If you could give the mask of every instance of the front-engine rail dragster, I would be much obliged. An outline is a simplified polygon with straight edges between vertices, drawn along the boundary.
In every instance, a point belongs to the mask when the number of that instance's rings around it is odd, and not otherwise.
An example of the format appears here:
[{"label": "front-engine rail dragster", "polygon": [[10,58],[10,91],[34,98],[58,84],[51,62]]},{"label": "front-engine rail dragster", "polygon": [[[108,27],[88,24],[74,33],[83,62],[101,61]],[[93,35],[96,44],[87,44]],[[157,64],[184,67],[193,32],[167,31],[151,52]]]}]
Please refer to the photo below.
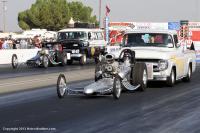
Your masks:
[{"label": "front-engine rail dragster", "polygon": [[60,43],[61,42],[47,42],[43,43],[43,48],[39,50],[37,50],[37,52],[35,56],[30,58],[27,60],[19,64],[17,55],[15,54],[12,55],[12,60],[11,58],[12,66],[15,70],[16,68],[20,66],[18,65],[25,64],[28,66],[35,67],[42,67],[47,68],[49,66],[53,66],[58,65],[65,66],[67,64],[67,60],[69,56],[68,53],[64,52]]},{"label": "front-engine rail dragster", "polygon": [[63,66],[67,64],[67,55],[62,49],[62,45],[57,42],[46,42],[48,43],[44,43],[43,46],[44,46],[41,51],[38,52],[36,56],[28,60],[27,60],[26,64],[29,66],[41,66],[47,68],[49,66],[59,65]]},{"label": "front-engine rail dragster", "polygon": [[72,89],[68,87],[64,74],[60,74],[57,80],[57,94],[59,98],[64,98],[65,94],[69,95],[73,95],[82,94],[87,96],[98,95],[110,95],[112,94],[115,99],[119,99],[121,94],[122,90],[127,90],[132,91],[137,89],[141,91],[145,90],[147,86],[147,80],[148,78],[146,64],[144,63],[135,62],[135,52],[129,49],[124,49],[120,54],[119,58],[116,62],[114,57],[112,54],[108,54],[102,57],[101,61],[96,65],[95,72],[95,82],[88,85],[82,88]]}]

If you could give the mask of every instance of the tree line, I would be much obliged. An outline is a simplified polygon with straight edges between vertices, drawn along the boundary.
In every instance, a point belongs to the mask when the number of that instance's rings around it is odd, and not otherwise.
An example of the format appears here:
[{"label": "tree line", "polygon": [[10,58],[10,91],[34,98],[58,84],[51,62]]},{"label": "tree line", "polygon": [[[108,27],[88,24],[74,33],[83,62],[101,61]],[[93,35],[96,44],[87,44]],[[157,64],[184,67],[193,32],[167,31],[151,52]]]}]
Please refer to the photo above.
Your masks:
[{"label": "tree line", "polygon": [[35,28],[39,28],[44,29],[57,31],[67,26],[70,19],[72,17],[74,21],[83,22],[94,23],[98,25],[97,17],[94,15],[92,15],[93,10],[92,8],[88,6],[84,6],[83,3],[77,1],[75,2],[68,2],[65,0],[35,0],[37,1],[33,4],[32,4],[31,8],[21,12],[18,15],[18,21],[19,27],[23,29],[24,30]]}]

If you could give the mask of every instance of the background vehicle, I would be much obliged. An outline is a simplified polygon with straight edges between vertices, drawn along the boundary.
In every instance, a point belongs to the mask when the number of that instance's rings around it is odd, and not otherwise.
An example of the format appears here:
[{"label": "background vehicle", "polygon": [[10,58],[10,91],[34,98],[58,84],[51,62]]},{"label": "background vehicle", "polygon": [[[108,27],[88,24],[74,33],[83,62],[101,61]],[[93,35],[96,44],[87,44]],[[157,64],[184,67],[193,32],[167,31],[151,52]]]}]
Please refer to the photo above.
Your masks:
[{"label": "background vehicle", "polygon": [[83,88],[75,89],[71,89],[67,87],[66,79],[64,75],[60,74],[57,81],[57,93],[59,98],[63,98],[65,94],[66,91],[68,95],[73,94],[83,94],[88,96],[93,95],[98,95],[113,94],[114,99],[119,99],[121,94],[122,90],[125,89],[130,91],[138,89],[142,91],[146,90],[147,82],[147,69],[145,63],[136,63],[135,60],[135,52],[129,49],[124,49],[121,53],[118,61],[115,61],[115,60],[111,54],[107,54],[97,65],[95,72],[95,82]]},{"label": "background vehicle", "polygon": [[[130,31],[125,34],[123,40],[123,48],[120,50],[122,51],[127,48],[127,47],[136,52],[136,61],[139,62],[145,62],[147,66],[148,74],[148,80],[151,81],[166,81],[166,82],[169,86],[173,86],[175,84],[176,80],[183,79],[183,81],[189,82],[191,78],[192,74],[192,72],[194,72],[196,68],[196,58],[195,51],[187,49],[185,44],[183,42],[182,44],[178,42],[177,33],[176,31],[166,30],[161,31],[149,30],[133,30],[135,31]],[[118,58],[120,52],[115,52],[112,53],[115,54],[115,57]]]},{"label": "background vehicle", "polygon": [[86,63],[88,58],[99,57],[97,56],[104,52],[107,43],[104,39],[104,35],[103,30],[99,29],[89,28],[70,28],[68,29],[64,29],[59,31],[58,34],[58,41],[62,43],[63,47],[63,49],[66,53],[70,53],[70,60],[68,60],[68,64],[72,64],[74,60],[80,61],[78,62],[82,65],[84,65]]},{"label": "background vehicle", "polygon": [[58,64],[63,66],[67,64],[67,55],[64,51],[63,53],[62,47],[59,43],[55,42],[47,42],[49,43],[44,43],[43,46],[44,46],[41,51],[38,52],[36,56],[28,60],[27,60],[26,64],[29,66],[42,66],[46,68],[51,65],[58,65]]}]

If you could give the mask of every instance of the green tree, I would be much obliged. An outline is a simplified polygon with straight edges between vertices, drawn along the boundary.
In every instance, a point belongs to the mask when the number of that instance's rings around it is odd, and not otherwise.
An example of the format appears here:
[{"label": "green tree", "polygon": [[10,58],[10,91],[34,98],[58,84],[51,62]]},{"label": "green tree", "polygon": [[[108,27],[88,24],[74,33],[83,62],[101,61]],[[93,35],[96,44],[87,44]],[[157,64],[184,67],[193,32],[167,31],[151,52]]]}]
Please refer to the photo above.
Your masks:
[{"label": "green tree", "polygon": [[32,5],[30,9],[19,13],[18,16],[18,22],[20,27],[25,30],[25,29],[36,28],[44,28],[50,30],[58,30],[66,26],[71,16],[67,1],[66,3],[66,0],[37,0],[35,4]]},{"label": "green tree", "polygon": [[19,25],[23,30],[35,28],[42,28],[50,30],[58,30],[63,28],[66,27],[71,17],[76,21],[85,22],[95,23],[98,24],[96,16],[92,16],[92,11],[93,11],[91,7],[85,6],[80,2],[69,2],[69,3],[65,0],[38,0],[33,4],[32,4],[31,8],[22,12],[21,11],[18,15],[18,23]]},{"label": "green tree", "polygon": [[92,16],[93,9],[91,7],[85,6],[80,2],[70,2],[69,5],[69,9],[70,7],[71,14],[75,22],[76,21],[83,22],[94,23],[98,24],[97,18],[94,14],[94,16]]}]

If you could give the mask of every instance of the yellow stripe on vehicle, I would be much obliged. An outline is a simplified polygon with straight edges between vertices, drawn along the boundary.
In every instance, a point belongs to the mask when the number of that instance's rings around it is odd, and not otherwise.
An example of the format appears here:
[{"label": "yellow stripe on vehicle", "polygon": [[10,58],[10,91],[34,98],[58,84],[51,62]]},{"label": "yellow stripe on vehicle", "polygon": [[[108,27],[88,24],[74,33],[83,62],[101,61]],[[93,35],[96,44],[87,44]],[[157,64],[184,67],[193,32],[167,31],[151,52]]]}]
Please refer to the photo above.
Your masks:
[{"label": "yellow stripe on vehicle", "polygon": [[182,73],[184,72],[184,60],[176,57],[177,56],[172,56],[172,61],[176,64],[177,70],[177,72]]},{"label": "yellow stripe on vehicle", "polygon": [[91,47],[91,55],[94,56],[95,52],[95,48],[93,47]]}]

